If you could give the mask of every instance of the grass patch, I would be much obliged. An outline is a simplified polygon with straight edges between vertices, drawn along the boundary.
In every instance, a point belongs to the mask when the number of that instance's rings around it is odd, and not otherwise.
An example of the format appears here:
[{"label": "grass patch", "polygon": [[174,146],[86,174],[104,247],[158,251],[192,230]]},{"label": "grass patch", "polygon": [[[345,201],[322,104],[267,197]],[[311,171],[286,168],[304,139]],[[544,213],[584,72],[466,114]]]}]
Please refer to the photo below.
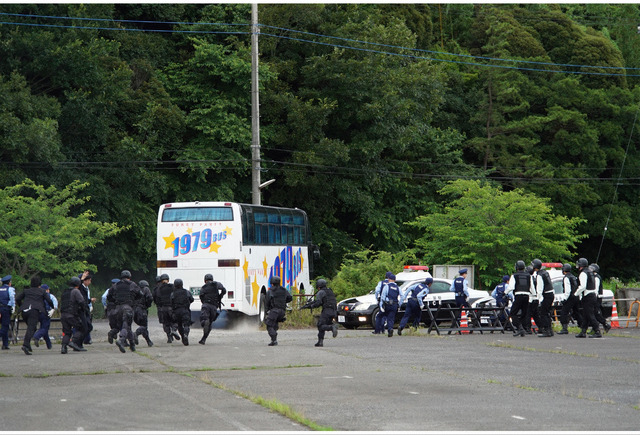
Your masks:
[{"label": "grass patch", "polygon": [[598,358],[600,356],[597,354],[581,354],[576,352],[559,349],[541,349],[529,347],[517,346],[511,344],[501,343],[497,343],[493,342],[486,345],[492,347],[506,348],[525,351],[530,352],[540,352],[556,354],[572,355],[577,356],[594,358]]},{"label": "grass patch", "polygon": [[256,396],[231,389],[222,384],[215,383],[212,380],[205,376],[202,381],[209,385],[248,400],[286,417],[293,421],[317,431],[333,431],[333,428],[319,425],[305,417],[300,413],[294,410],[288,405],[281,402],[275,399],[266,399],[260,396]]},{"label": "grass patch", "polygon": [[261,366],[241,367],[215,368],[209,367],[205,367],[189,370],[190,371],[200,372],[203,371],[231,371],[254,370],[267,370],[280,369],[301,368],[322,367],[322,365],[314,364],[294,365],[290,365],[284,366]]}]

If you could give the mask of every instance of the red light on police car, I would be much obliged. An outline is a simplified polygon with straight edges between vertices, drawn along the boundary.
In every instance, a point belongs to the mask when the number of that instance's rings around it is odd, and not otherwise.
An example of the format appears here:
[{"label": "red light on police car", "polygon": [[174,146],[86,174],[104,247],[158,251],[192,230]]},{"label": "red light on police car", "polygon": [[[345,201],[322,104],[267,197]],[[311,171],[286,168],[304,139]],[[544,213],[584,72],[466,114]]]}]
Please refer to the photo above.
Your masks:
[{"label": "red light on police car", "polygon": [[560,268],[564,265],[561,263],[542,263],[542,266],[548,268]]},{"label": "red light on police car", "polygon": [[429,266],[415,265],[407,265],[403,266],[403,269],[408,270],[410,270],[420,271],[418,270],[427,271],[429,270]]}]

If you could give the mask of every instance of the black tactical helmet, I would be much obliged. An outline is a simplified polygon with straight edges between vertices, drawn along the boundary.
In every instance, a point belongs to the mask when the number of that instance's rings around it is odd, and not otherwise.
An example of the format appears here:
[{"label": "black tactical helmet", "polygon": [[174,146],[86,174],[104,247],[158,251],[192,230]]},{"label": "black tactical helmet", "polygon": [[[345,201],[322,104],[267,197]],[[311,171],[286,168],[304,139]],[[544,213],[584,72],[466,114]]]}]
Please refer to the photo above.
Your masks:
[{"label": "black tactical helmet", "polygon": [[144,280],[142,280],[139,282],[139,286],[142,287],[149,287],[149,285],[148,281]]},{"label": "black tactical helmet", "polygon": [[572,268],[572,267],[569,263],[565,263],[564,265],[563,263],[562,270],[564,272],[571,272]]},{"label": "black tactical helmet", "polygon": [[518,260],[515,265],[516,270],[524,270],[525,268],[525,264],[523,260]]},{"label": "black tactical helmet", "polygon": [[213,281],[213,275],[211,274],[207,274],[204,276],[204,280],[205,282],[209,281]]},{"label": "black tactical helmet", "polygon": [[526,270],[529,274],[533,274],[534,270],[532,266],[528,266],[527,265]]},{"label": "black tactical helmet", "polygon": [[81,281],[79,277],[75,276],[70,279],[69,284],[72,287],[78,287],[81,285]]},{"label": "black tactical helmet", "polygon": [[536,269],[540,270],[542,267],[542,263],[540,259],[535,259],[531,262],[531,266],[535,269]]},{"label": "black tactical helmet", "polygon": [[183,286],[183,280],[181,279],[175,279],[174,283],[174,287],[178,288],[182,288]]},{"label": "black tactical helmet", "polygon": [[577,261],[576,266],[577,268],[581,268],[588,267],[588,260],[585,258],[579,258]]},{"label": "black tactical helmet", "polygon": [[320,289],[321,288],[325,288],[327,287],[327,283],[326,280],[322,279],[318,279],[316,282],[316,287]]},{"label": "black tactical helmet", "polygon": [[156,276],[155,280],[157,284],[158,283],[162,281],[162,280],[161,276]]},{"label": "black tactical helmet", "polygon": [[276,276],[273,276],[270,281],[272,285],[280,285],[281,282],[280,277]]},{"label": "black tactical helmet", "polygon": [[160,277],[161,280],[166,280],[168,281],[170,279],[168,274],[164,273],[166,274],[162,274]]},{"label": "black tactical helmet", "polygon": [[599,265],[595,263],[592,263],[589,267],[591,268],[594,273],[599,273]]},{"label": "black tactical helmet", "polygon": [[131,278],[131,272],[128,270],[122,270],[120,278],[122,279],[127,278]]}]

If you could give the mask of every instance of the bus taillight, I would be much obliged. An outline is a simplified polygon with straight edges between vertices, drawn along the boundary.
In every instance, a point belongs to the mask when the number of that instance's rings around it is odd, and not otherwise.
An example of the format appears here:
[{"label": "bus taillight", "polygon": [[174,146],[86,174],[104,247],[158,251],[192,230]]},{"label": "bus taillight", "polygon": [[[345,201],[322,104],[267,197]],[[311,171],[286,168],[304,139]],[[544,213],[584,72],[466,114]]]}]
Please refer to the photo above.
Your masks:
[{"label": "bus taillight", "polygon": [[157,268],[177,268],[177,260],[158,260],[157,263]]},{"label": "bus taillight", "polygon": [[227,259],[223,260],[222,259],[218,260],[218,267],[239,267],[240,263],[240,259]]},{"label": "bus taillight", "polygon": [[234,299],[234,292],[233,290],[229,290],[228,292],[227,290],[227,298],[230,299]]}]

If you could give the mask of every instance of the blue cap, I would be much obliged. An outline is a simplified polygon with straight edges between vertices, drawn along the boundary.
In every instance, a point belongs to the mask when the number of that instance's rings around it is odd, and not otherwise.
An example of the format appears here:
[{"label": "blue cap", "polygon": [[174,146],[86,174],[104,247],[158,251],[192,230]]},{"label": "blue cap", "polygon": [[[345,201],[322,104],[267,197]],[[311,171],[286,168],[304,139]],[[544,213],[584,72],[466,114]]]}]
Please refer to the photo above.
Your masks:
[{"label": "blue cap", "polygon": [[46,284],[42,284],[40,287],[45,290],[47,290],[51,288]]},{"label": "blue cap", "polygon": [[433,283],[433,278],[431,277],[427,277],[424,282],[424,283],[428,285]]},{"label": "blue cap", "polygon": [[510,278],[510,276],[509,275],[505,275],[502,277],[502,281],[504,282],[508,282]]},{"label": "blue cap", "polygon": [[467,273],[468,269],[466,268],[462,269],[460,269],[458,273],[461,275]]},{"label": "blue cap", "polygon": [[8,275],[2,278],[2,280],[3,284],[5,282],[7,282],[11,281],[12,277],[12,275]]},{"label": "blue cap", "polygon": [[396,280],[396,276],[394,274],[390,273],[388,276],[388,279],[396,281],[394,280]]},{"label": "blue cap", "polygon": [[389,278],[394,277],[393,279],[395,279],[395,276],[394,276],[392,272],[388,271],[387,273],[386,271],[385,278],[387,279],[391,279]]},{"label": "blue cap", "polygon": [[117,278],[115,278],[111,280],[112,284],[113,282],[114,284],[119,282],[121,280]]}]

